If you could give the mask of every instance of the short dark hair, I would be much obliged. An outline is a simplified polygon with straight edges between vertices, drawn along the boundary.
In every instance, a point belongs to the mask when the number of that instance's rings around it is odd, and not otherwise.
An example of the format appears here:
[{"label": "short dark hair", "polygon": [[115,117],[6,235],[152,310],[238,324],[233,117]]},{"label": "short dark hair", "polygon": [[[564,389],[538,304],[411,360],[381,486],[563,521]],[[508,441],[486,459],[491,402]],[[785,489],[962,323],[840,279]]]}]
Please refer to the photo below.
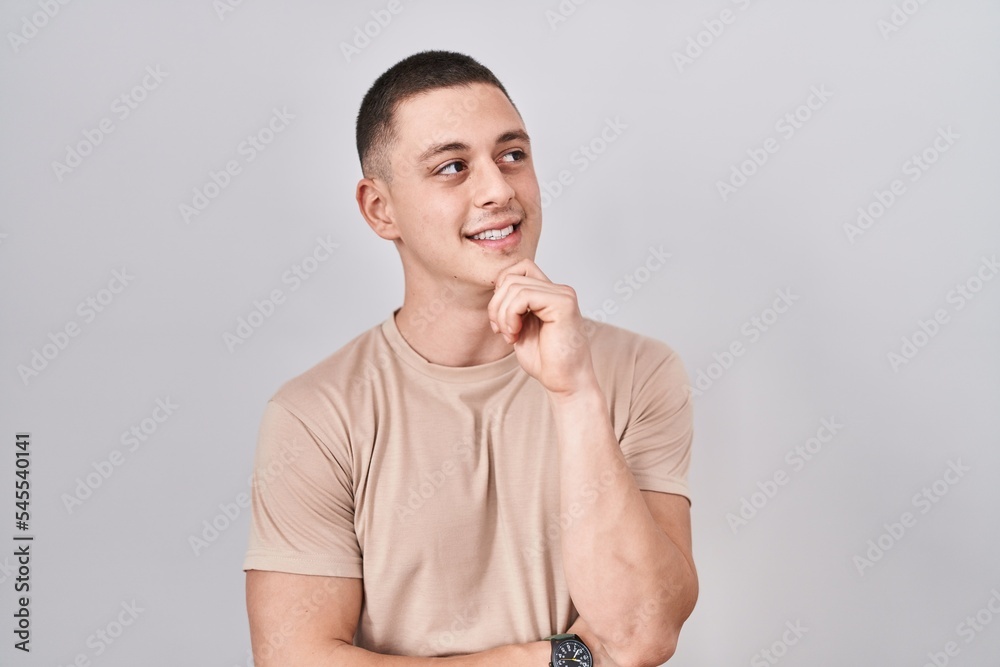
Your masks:
[{"label": "short dark hair", "polygon": [[414,54],[398,62],[376,79],[363,98],[356,121],[356,143],[363,174],[367,178],[378,178],[390,182],[392,173],[389,156],[395,137],[393,122],[396,109],[406,99],[433,89],[482,83],[493,85],[501,90],[513,106],[513,102],[503,85],[490,70],[471,57],[457,52],[437,50],[429,50]]}]

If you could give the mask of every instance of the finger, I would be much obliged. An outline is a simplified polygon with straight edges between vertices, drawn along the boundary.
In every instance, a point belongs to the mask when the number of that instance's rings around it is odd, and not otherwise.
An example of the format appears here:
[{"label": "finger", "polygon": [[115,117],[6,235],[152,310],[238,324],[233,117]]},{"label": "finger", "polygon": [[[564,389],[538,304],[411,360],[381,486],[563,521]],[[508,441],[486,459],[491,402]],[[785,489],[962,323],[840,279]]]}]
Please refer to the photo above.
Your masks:
[{"label": "finger", "polygon": [[502,300],[504,292],[512,282],[516,282],[520,279],[526,279],[530,281],[538,281],[552,284],[550,279],[545,275],[531,259],[525,258],[500,271],[494,283],[495,294],[488,307],[488,317],[492,327],[497,331],[499,323],[494,304]]},{"label": "finger", "polygon": [[551,283],[546,281],[521,275],[508,275],[497,288],[487,307],[488,318],[492,324],[500,324],[499,308],[511,289],[517,286],[538,286],[551,285]]},{"label": "finger", "polygon": [[565,305],[567,300],[565,291],[558,286],[545,283],[537,283],[530,285],[513,285],[505,294],[497,310],[497,322],[502,332],[517,334],[521,331],[524,323],[524,318],[529,312],[537,318],[542,323],[555,321],[555,313],[561,310]]},{"label": "finger", "polygon": [[530,258],[524,258],[516,263],[500,271],[495,282],[495,289],[500,287],[501,283],[506,276],[523,276],[551,282],[548,278]]}]

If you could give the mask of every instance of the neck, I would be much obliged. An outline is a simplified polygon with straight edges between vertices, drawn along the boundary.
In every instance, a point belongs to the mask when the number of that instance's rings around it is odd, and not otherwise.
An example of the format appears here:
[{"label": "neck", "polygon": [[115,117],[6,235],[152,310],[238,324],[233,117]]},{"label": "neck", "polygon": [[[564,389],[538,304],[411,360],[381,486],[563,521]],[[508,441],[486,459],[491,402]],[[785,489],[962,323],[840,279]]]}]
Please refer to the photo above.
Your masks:
[{"label": "neck", "polygon": [[513,346],[505,342],[502,336],[493,332],[489,323],[487,307],[494,292],[488,288],[476,288],[464,285],[452,285],[439,288],[437,294],[407,290],[403,305],[395,315],[396,326],[407,343],[427,361],[440,365],[458,367],[478,365],[498,360],[511,353]]}]

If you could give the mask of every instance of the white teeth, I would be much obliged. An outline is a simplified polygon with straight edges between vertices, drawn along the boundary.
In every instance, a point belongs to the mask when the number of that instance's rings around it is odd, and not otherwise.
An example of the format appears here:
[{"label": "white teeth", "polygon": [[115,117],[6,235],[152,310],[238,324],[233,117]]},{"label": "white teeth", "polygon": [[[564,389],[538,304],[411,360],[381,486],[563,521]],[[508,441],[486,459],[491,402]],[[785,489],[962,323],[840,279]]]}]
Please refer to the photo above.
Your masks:
[{"label": "white teeth", "polygon": [[474,236],[471,238],[478,240],[497,240],[505,238],[513,232],[514,226],[513,224],[501,230],[488,230]]}]

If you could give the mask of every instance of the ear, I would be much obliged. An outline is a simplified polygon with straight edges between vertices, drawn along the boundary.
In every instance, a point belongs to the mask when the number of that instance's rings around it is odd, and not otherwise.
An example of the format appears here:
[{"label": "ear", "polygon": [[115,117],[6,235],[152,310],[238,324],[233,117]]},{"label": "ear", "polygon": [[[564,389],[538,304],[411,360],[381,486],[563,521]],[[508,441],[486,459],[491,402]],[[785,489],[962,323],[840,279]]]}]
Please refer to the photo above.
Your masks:
[{"label": "ear", "polygon": [[356,190],[356,198],[360,211],[367,223],[377,235],[384,239],[393,240],[400,238],[400,234],[394,222],[394,217],[391,204],[384,181],[364,178],[358,182]]}]

